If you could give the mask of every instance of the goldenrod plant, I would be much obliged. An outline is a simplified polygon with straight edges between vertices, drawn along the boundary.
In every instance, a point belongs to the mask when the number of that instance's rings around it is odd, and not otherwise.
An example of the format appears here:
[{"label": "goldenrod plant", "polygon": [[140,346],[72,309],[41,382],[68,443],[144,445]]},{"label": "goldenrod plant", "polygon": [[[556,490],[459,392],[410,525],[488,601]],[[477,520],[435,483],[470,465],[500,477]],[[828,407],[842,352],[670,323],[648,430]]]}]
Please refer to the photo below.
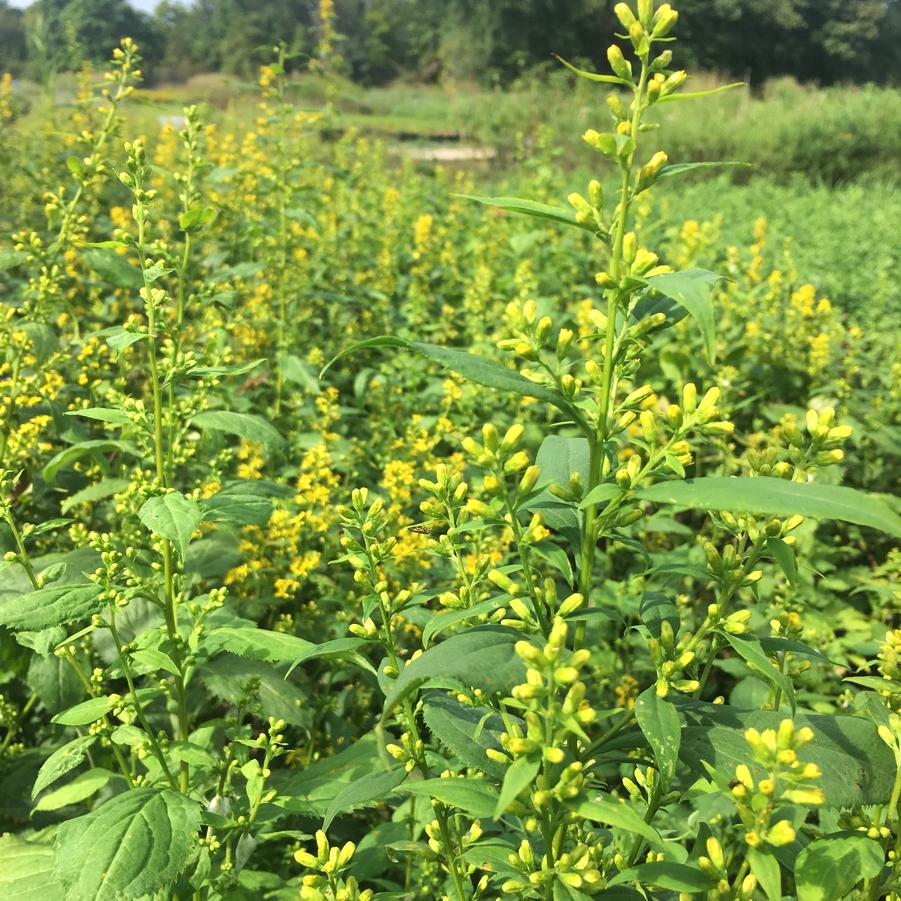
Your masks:
[{"label": "goldenrod plant", "polygon": [[[0,252],[0,650],[0,885],[9,896],[67,900],[306,898],[321,901],[645,898],[820,899],[897,897],[901,874],[901,638],[897,629],[900,519],[889,491],[900,403],[889,335],[845,313],[786,252],[774,258],[765,222],[748,223],[749,247],[727,247],[717,223],[667,219],[658,183],[703,175],[715,164],[669,160],[657,112],[705,97],[674,64],[678,15],[668,3],[616,4],[620,30],[600,72],[565,66],[607,98],[583,136],[598,170],[567,202],[550,132],[493,197],[475,194],[480,174],[393,164],[380,144],[297,107],[286,47],[260,69],[261,104],[248,117],[190,105],[178,122],[152,122],[130,102],[140,80],[139,48],[126,38],[102,80],[83,72],[76,104],[44,118],[19,113],[13,84],[0,81],[1,178],[0,223],[14,223]],[[321,3],[322,70],[335,75],[334,5]]]}]

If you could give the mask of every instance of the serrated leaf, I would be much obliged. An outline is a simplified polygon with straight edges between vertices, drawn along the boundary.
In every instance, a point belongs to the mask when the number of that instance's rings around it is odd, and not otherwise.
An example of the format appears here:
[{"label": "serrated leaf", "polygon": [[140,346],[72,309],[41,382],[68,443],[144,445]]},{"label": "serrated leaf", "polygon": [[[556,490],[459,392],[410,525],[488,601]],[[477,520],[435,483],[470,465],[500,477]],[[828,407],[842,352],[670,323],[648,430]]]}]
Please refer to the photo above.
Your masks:
[{"label": "serrated leaf", "polygon": [[258,415],[221,410],[210,410],[195,415],[192,419],[193,424],[202,430],[218,431],[237,436],[245,440],[262,443],[277,449],[284,444],[284,439],[278,431],[269,421]]},{"label": "serrated leaf", "polygon": [[655,503],[669,503],[692,509],[787,516],[798,514],[817,519],[841,520],[876,529],[901,539],[901,518],[880,500],[862,491],[848,487],[813,483],[796,483],[773,477],[711,477],[663,482],[641,490],[639,497]]},{"label": "serrated leaf", "polygon": [[488,749],[503,751],[499,736],[507,731],[504,721],[498,713],[487,707],[474,707],[462,704],[453,697],[439,692],[429,692],[423,706],[423,718],[428,728],[438,742],[450,751],[454,758],[469,767],[475,768],[497,779],[502,779],[505,771],[503,764],[492,760],[485,754]]},{"label": "serrated leaf", "polygon": [[0,623],[11,629],[35,631],[86,619],[103,609],[107,601],[101,599],[102,588],[92,582],[67,585],[52,585],[5,601],[0,604]]},{"label": "serrated leaf", "polygon": [[229,522],[240,525],[266,525],[272,513],[273,505],[270,498],[243,491],[241,482],[218,491],[208,499],[201,502],[204,520],[210,522]]},{"label": "serrated leaf", "polygon": [[97,736],[88,735],[78,737],[59,748],[44,762],[38,773],[31,792],[32,799],[47,787],[67,773],[82,763],[85,758],[87,751],[97,740]]},{"label": "serrated leaf", "polygon": [[201,822],[200,805],[177,792],[152,788],[137,788],[117,796],[90,813],[64,823],[58,828],[56,844],[56,876],[65,885],[67,901],[126,901],[156,892],[170,885],[189,861]]},{"label": "serrated leaf", "polygon": [[199,673],[201,679],[211,693],[232,704],[241,695],[242,689],[252,679],[259,683],[259,699],[264,716],[271,716],[295,725],[304,726],[311,721],[307,695],[295,684],[285,680],[281,670],[272,664],[242,657],[229,656],[218,658],[203,665]]},{"label": "serrated leaf", "polygon": [[142,523],[153,533],[171,541],[177,549],[183,560],[194,532],[202,519],[202,514],[198,504],[177,491],[173,491],[166,494],[150,498],[142,506],[138,512],[138,516]]}]

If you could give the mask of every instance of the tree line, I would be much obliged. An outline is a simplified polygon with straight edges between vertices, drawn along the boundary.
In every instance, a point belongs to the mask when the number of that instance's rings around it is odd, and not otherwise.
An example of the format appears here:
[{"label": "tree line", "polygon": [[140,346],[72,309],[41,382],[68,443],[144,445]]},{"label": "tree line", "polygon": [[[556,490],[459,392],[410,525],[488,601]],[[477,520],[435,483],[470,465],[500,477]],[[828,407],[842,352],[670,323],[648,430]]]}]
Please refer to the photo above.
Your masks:
[{"label": "tree line", "polygon": [[[282,40],[288,45],[293,67],[303,70],[315,58],[321,24],[320,0],[198,0],[190,5],[163,0],[152,15],[136,11],[123,0],[38,0],[23,12],[0,0],[0,70],[38,79],[105,60],[121,36],[132,35],[142,46],[150,81],[178,81],[200,72],[218,71],[247,78],[266,57],[260,50]],[[607,36],[618,27],[610,0],[333,0],[338,35],[332,68],[362,84],[382,84],[402,76],[425,80],[443,76],[505,84],[527,71],[548,64],[553,52],[586,62],[602,58]],[[773,76],[791,75],[804,82],[896,82],[901,80],[901,0],[677,0],[680,17],[679,64],[689,68],[710,70],[760,83]]]}]

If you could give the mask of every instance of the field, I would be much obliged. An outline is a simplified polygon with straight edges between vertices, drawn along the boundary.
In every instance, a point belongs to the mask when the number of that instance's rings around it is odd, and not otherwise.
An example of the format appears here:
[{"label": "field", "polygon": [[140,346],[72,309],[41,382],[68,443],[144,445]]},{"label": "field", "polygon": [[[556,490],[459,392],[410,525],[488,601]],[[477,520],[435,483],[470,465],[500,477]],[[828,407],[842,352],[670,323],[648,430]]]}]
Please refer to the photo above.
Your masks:
[{"label": "field", "polygon": [[[634,55],[611,53],[602,80],[567,70],[496,93],[459,85],[363,91],[324,76],[289,80],[278,54],[251,87],[210,78],[177,88],[139,89],[140,51],[126,39],[103,78],[85,72],[66,103],[0,81],[0,677],[0,885],[11,899],[410,899],[827,899],[901,898],[901,655],[898,461],[901,432],[898,266],[901,94],[887,89],[816,91],[776,82],[760,97],[706,78],[684,84],[657,47],[673,22],[644,0],[624,18]],[[490,150],[489,158],[446,165],[428,158],[435,147]]]}]

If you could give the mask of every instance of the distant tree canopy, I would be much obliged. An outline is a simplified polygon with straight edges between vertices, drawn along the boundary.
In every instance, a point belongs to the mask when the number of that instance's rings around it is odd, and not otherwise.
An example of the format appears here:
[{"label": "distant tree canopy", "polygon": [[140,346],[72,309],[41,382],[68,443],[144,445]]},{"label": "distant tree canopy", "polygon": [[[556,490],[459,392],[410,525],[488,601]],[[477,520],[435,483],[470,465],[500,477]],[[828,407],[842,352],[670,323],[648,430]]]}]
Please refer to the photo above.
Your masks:
[{"label": "distant tree canopy", "polygon": [[[292,51],[295,68],[306,67],[317,44],[318,0],[201,0],[189,5],[163,0],[152,17],[134,10],[123,0],[39,0],[23,13],[0,0],[0,68],[32,76],[105,59],[120,36],[128,33],[142,44],[150,77],[178,79],[207,70],[249,76],[263,58],[258,49],[284,40]],[[403,76],[426,78],[441,75],[503,83],[550,58],[552,52],[583,60],[603,60],[606,35],[616,28],[612,0],[335,0],[344,73],[363,83],[378,84]],[[901,81],[901,0],[680,0],[680,62],[693,68],[714,70],[759,82],[773,76],[791,75],[805,81]]]}]

